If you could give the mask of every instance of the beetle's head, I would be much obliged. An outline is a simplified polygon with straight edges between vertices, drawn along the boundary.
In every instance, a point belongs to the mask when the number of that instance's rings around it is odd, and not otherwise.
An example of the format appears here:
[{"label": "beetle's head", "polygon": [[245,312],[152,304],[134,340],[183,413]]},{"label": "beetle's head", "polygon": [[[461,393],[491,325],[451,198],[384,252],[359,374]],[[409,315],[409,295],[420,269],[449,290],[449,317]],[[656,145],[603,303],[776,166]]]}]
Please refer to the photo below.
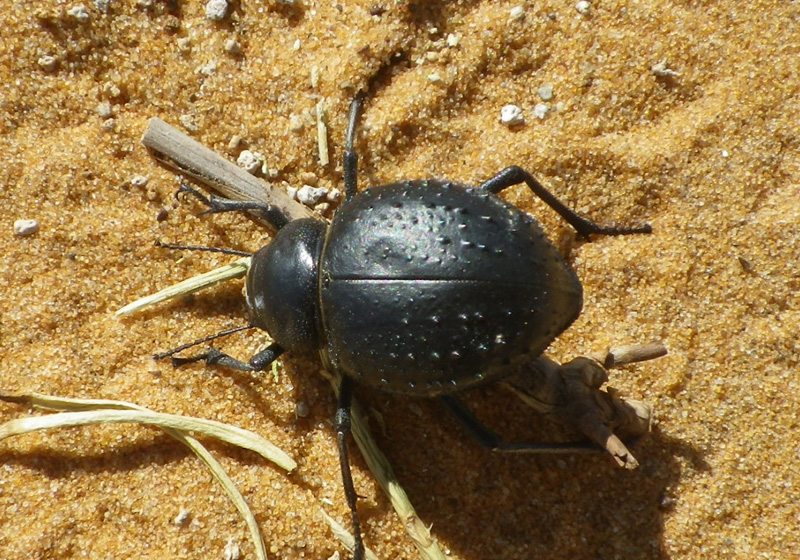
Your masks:
[{"label": "beetle's head", "polygon": [[318,330],[318,265],[326,229],[325,223],[312,218],[292,221],[280,229],[270,244],[257,251],[253,256],[246,282],[246,294],[251,324],[268,332],[275,341],[287,350],[305,352],[316,350],[320,345]]}]

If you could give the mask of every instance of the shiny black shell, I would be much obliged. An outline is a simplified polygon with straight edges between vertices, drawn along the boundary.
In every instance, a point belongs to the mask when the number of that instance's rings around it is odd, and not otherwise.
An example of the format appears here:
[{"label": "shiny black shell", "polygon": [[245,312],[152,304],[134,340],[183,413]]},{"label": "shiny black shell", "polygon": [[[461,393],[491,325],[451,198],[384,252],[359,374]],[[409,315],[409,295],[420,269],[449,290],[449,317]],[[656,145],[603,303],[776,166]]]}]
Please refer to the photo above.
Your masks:
[{"label": "shiny black shell", "polygon": [[582,289],[580,281],[532,217],[494,195],[478,188],[440,180],[421,180],[394,183],[367,190],[340,207],[326,233],[319,260],[318,338],[323,358],[329,366],[363,384],[390,391],[427,397],[460,390],[509,374],[512,367],[543,352],[578,316],[582,307]]}]

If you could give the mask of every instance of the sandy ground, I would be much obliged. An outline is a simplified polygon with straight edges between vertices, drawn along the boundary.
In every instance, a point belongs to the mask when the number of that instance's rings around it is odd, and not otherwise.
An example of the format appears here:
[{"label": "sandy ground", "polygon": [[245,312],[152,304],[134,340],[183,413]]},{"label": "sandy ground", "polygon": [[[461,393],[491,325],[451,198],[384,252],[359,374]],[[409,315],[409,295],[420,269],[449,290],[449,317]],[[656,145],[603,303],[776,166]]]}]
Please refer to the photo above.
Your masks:
[{"label": "sandy ground", "polygon": [[[596,2],[581,16],[572,2],[320,2],[305,0],[301,6],[243,0],[220,23],[207,20],[202,2],[111,0],[89,4],[34,0],[13,2],[0,12],[3,40],[0,49],[0,275],[0,391],[128,400],[159,411],[199,416],[243,426],[269,438],[299,461],[289,476],[249,452],[209,443],[250,501],[275,559],[325,559],[341,548],[319,516],[320,508],[347,525],[332,426],[335,401],[313,358],[286,356],[276,376],[219,374],[198,365],[181,370],[150,360],[150,354],[242,322],[245,309],[236,283],[120,321],[112,312],[133,299],[228,261],[226,256],[177,254],[153,247],[154,240],[254,249],[268,242],[268,232],[237,216],[199,216],[197,204],[175,201],[176,175],[158,165],[138,141],[149,118],[157,115],[234,160],[243,147],[263,153],[278,182],[341,187],[341,165],[319,165],[315,127],[307,118],[319,99],[326,101],[332,161],[341,157],[347,105],[356,89],[373,83],[359,140],[362,186],[433,175],[475,184],[513,163],[531,170],[569,205],[602,223],[652,223],[653,235],[575,242],[571,231],[524,188],[510,189],[505,198],[538,216],[582,277],[586,293],[584,314],[548,351],[559,360],[621,344],[663,339],[670,356],[612,373],[612,385],[655,406],[655,431],[634,448],[642,467],[623,472],[607,456],[492,456],[471,442],[437,402],[365,393],[360,396],[374,409],[379,440],[421,515],[450,559],[587,558],[796,558],[800,545],[800,461],[798,359],[800,268],[800,72],[800,5],[787,2]],[[0,554],[1,558],[221,558],[229,538],[240,544],[244,558],[254,558],[244,525],[198,459],[156,429],[118,425],[35,433],[0,442]],[[353,462],[367,544],[383,559],[416,558],[415,549],[359,456]],[[516,437],[548,428],[497,387],[469,395],[469,403],[489,422]],[[265,335],[232,336],[220,345],[236,356],[247,356],[265,343]],[[523,108],[527,123],[511,130],[499,122],[500,108],[511,102]],[[13,222],[23,218],[39,220],[40,230],[30,237],[14,236]],[[0,404],[0,421],[40,414],[18,405]],[[538,90],[550,83],[554,98],[543,102]],[[538,102],[550,107],[543,120],[533,116]],[[172,522],[183,509],[190,513],[186,526]],[[308,406],[308,416],[296,416],[298,402]],[[236,40],[240,54],[225,51]]]}]

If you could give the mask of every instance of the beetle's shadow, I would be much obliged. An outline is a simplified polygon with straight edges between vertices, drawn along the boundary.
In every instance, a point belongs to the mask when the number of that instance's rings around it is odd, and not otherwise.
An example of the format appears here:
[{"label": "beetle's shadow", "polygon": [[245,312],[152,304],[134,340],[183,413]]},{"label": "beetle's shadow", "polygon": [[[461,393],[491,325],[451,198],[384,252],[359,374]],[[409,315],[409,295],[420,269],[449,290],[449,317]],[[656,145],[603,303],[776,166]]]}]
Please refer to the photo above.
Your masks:
[{"label": "beetle's shadow", "polygon": [[[672,505],[671,489],[677,485],[681,473],[678,458],[682,457],[699,470],[708,468],[700,452],[657,431],[644,437],[632,450],[642,465],[632,472],[618,467],[607,453],[544,455],[492,453],[475,443],[439,402],[394,396],[367,395],[368,402],[384,416],[386,436],[375,434],[423,522],[432,526],[437,543],[467,559],[564,558],[573,559],[615,557],[666,559],[668,555],[663,542],[663,522]],[[515,397],[494,387],[469,394],[470,406],[500,433],[509,427],[514,439],[525,439],[531,432],[518,425],[528,423],[547,433],[549,422],[519,404]],[[493,401],[488,416],[479,403],[483,398]]]}]

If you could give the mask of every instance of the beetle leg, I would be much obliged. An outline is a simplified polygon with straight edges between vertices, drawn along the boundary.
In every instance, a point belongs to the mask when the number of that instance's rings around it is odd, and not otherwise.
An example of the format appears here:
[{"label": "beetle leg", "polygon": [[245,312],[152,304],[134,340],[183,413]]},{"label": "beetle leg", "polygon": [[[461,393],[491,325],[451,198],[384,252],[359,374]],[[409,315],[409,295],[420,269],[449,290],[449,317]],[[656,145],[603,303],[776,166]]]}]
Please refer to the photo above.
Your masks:
[{"label": "beetle leg", "polygon": [[278,343],[272,343],[257,353],[248,361],[253,371],[263,371],[285,351]]},{"label": "beetle leg", "polygon": [[186,183],[181,182],[178,192],[187,192],[204,204],[208,208],[200,214],[206,214],[241,211],[252,211],[258,214],[262,219],[275,224],[277,230],[288,222],[284,219],[276,219],[276,210],[268,203],[256,201],[237,201],[213,195],[207,197]]},{"label": "beetle leg", "polygon": [[589,234],[620,235],[647,233],[652,233],[652,227],[648,224],[640,226],[628,227],[602,226],[588,219],[581,216],[564,204],[531,175],[530,173],[518,166],[510,166],[500,172],[495,176],[484,182],[479,188],[495,194],[511,186],[524,183],[532,190],[534,194],[549,206],[576,230],[581,237],[588,238]]},{"label": "beetle leg", "polygon": [[346,499],[352,515],[353,534],[354,538],[353,560],[364,560],[364,548],[357,509],[357,496],[352,478],[347,445],[347,437],[351,430],[351,418],[350,414],[352,398],[353,380],[343,375],[341,379],[338,406],[335,421],[341,470]]},{"label": "beetle leg", "polygon": [[600,451],[600,448],[588,442],[549,443],[539,442],[505,442],[473,414],[459,398],[451,395],[445,395],[440,398],[459,422],[477,442],[490,451],[510,452],[553,453],[592,452]]},{"label": "beetle leg", "polygon": [[186,358],[176,357],[171,357],[172,366],[177,367],[199,361],[205,361],[207,365],[214,366],[219,366],[240,371],[263,371],[267,367],[283,352],[283,348],[275,342],[257,353],[247,362],[240,361],[212,347],[206,352]]}]

